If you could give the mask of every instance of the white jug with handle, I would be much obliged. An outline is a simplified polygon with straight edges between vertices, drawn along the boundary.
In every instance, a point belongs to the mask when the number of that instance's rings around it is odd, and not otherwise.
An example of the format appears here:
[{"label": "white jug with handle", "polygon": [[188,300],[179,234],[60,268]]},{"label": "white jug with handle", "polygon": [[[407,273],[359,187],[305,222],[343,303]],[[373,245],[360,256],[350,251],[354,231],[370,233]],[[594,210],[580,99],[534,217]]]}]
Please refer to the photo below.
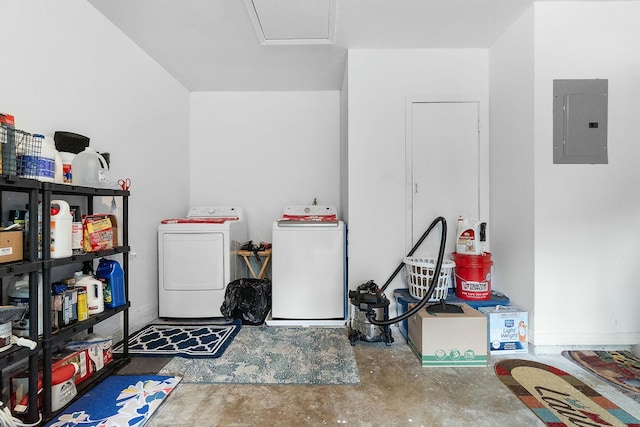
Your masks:
[{"label": "white jug with handle", "polygon": [[86,146],[85,150],[77,154],[73,159],[71,168],[72,172],[72,184],[76,185],[99,188],[105,188],[110,186],[110,179],[108,165],[104,157],[91,148]]},{"label": "white jug with handle", "polygon": [[84,288],[86,290],[87,304],[87,310],[89,315],[98,314],[104,312],[104,296],[103,283],[92,276],[85,275],[81,272],[77,272],[73,275],[76,280],[76,286]]},{"label": "white jug with handle", "polygon": [[466,220],[463,216],[459,216],[458,223],[456,245],[456,253],[464,255],[481,255],[484,251],[484,243],[486,239],[485,233],[486,223],[475,219],[467,218]]},{"label": "white jug with handle", "polygon": [[51,215],[50,222],[51,242],[50,247],[51,259],[63,258],[72,256],[72,224],[73,218],[71,213],[69,204],[63,200],[51,200]]}]

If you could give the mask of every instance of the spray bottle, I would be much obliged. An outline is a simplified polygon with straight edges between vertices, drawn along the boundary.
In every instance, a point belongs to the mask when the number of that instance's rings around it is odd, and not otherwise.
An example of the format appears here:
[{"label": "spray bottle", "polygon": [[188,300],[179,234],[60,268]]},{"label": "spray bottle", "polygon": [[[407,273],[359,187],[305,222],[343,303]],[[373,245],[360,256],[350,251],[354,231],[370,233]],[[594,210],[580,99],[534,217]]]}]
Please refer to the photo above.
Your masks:
[{"label": "spray bottle", "polygon": [[458,221],[456,248],[456,253],[464,255],[481,255],[484,251],[484,246],[486,239],[486,222],[481,222],[475,219],[466,219],[462,216],[459,216]]}]

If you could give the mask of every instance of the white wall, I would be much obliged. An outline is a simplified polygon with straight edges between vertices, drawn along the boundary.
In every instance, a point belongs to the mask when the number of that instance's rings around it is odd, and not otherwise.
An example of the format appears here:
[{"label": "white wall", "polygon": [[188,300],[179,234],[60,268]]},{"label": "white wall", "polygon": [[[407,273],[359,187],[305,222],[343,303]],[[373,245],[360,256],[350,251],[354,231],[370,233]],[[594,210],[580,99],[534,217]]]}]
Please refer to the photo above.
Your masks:
[{"label": "white wall", "polygon": [[531,6],[494,44],[490,50],[491,146],[491,239],[492,256],[496,259],[493,283],[510,298],[511,302],[529,311],[529,337],[534,335],[536,315],[534,301],[535,284],[534,269],[534,230],[535,226],[534,193],[534,26],[534,14]]},{"label": "white wall", "polygon": [[[350,50],[348,56],[348,155],[349,161],[348,180],[349,214],[349,287],[352,289],[372,278],[381,286],[395,269],[414,242],[405,242],[406,189],[405,176],[405,147],[406,119],[405,110],[407,99],[441,100],[448,97],[463,98],[470,94],[476,99],[479,94],[481,105],[488,105],[488,49],[427,49],[423,50]],[[395,288],[405,287],[399,275],[388,289],[388,295]],[[481,129],[488,129],[488,123],[481,123]]]},{"label": "white wall", "polygon": [[271,242],[272,222],[281,216],[284,206],[311,204],[316,197],[319,204],[340,206],[340,93],[336,91],[321,92],[200,92],[191,94],[191,110],[190,181],[189,192],[191,205],[234,205],[244,208],[249,227],[249,238],[255,242]]},{"label": "white wall", "polygon": [[[89,136],[91,148],[111,153],[111,172],[113,179],[130,176],[132,183],[130,203],[130,245],[137,256],[131,256],[130,268],[131,330],[136,330],[157,317],[157,225],[162,218],[183,214],[188,206],[188,195],[185,189],[188,185],[188,92],[90,5],[84,0],[64,0],[53,2],[42,0],[22,1],[2,1],[0,8],[0,39],[4,40],[0,61],[0,111],[12,114],[16,117],[16,127],[32,133],[52,134],[56,130],[70,131]],[[101,206],[98,202],[96,209],[109,209],[110,199]],[[118,325],[107,325],[104,329],[110,333]]]},{"label": "white wall", "polygon": [[[640,344],[640,287],[638,283],[638,239],[640,235],[640,200],[638,196],[638,160],[640,156],[639,134],[637,123],[640,116],[640,25],[640,1],[565,2],[535,2],[535,109],[534,113],[535,241],[535,296],[536,320],[535,343],[542,345],[583,344]],[[552,159],[552,113],[553,79],[590,79],[594,78],[608,79],[608,145],[609,163],[605,165],[554,165]]]}]

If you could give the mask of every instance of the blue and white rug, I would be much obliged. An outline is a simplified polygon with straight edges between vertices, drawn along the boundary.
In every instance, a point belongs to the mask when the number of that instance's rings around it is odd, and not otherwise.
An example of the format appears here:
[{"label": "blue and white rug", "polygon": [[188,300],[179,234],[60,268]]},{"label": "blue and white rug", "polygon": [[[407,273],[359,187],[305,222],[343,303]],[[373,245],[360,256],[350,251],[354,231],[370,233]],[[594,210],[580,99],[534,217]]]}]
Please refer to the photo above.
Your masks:
[{"label": "blue and white rug", "polygon": [[108,377],[71,405],[59,415],[48,423],[46,427],[73,427],[77,426],[88,427],[140,427],[144,425],[164,400],[180,381],[180,377],[160,376],[120,376],[116,375]]},{"label": "blue and white rug", "polygon": [[[241,321],[237,319],[229,324],[165,324],[161,323],[148,325],[144,328],[129,338],[129,355],[134,356],[168,357],[175,356],[190,358],[216,358],[222,355],[241,328]],[[114,352],[122,352],[122,345],[118,345]]]},{"label": "blue and white rug", "polygon": [[345,328],[281,328],[264,325],[258,326],[249,326],[245,325],[221,358],[213,359],[188,359],[179,357],[173,358],[158,374],[180,376],[185,383],[279,384],[338,385],[358,384],[360,380],[354,353]]}]

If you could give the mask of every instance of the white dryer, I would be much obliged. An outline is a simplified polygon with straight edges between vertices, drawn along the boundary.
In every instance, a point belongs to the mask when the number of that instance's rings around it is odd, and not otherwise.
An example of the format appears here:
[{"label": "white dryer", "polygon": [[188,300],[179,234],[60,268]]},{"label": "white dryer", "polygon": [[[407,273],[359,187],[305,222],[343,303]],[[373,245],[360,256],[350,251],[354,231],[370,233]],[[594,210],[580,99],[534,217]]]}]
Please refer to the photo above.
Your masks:
[{"label": "white dryer", "polygon": [[346,320],[346,231],[345,224],[337,218],[337,209],[332,206],[286,206],[282,217],[274,222],[272,233],[272,313],[266,324],[276,326],[319,326],[332,327],[345,325]]},{"label": "white dryer", "polygon": [[159,306],[159,317],[178,318],[199,318],[222,317],[220,308],[223,303],[227,284],[243,276],[243,267],[241,257],[237,256],[237,251],[247,239],[247,226],[242,209],[235,207],[192,207],[185,218],[164,219],[158,227]]}]

